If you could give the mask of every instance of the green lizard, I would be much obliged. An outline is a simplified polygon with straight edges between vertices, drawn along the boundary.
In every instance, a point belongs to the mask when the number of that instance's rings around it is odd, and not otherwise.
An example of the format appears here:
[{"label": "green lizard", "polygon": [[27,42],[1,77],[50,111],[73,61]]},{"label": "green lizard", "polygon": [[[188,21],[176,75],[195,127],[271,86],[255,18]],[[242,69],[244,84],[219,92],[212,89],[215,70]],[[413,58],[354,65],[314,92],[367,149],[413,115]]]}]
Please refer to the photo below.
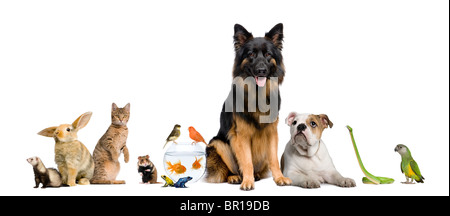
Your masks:
[{"label": "green lizard", "polygon": [[378,177],[373,175],[366,170],[361,160],[355,141],[353,135],[353,130],[350,126],[346,125],[347,129],[349,130],[355,152],[361,169],[366,177],[363,177],[362,182],[365,184],[392,184],[394,181],[394,179],[385,177]]}]

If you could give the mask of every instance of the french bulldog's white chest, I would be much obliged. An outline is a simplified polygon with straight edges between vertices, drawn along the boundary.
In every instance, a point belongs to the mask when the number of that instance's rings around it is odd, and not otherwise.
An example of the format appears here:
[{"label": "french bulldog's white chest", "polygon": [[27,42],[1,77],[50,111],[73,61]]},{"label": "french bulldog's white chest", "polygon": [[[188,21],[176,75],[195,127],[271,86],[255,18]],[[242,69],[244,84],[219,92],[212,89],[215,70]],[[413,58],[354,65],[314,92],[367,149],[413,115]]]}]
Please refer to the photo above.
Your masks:
[{"label": "french bulldog's white chest", "polygon": [[326,172],[330,170],[330,169],[334,169],[334,166],[331,159],[329,155],[326,147],[322,140],[321,139],[318,149],[312,149],[316,151],[317,152],[309,152],[309,154],[313,154],[311,156],[307,155],[301,155],[294,160],[295,162],[298,166],[298,168],[305,172],[312,172],[317,173]]}]

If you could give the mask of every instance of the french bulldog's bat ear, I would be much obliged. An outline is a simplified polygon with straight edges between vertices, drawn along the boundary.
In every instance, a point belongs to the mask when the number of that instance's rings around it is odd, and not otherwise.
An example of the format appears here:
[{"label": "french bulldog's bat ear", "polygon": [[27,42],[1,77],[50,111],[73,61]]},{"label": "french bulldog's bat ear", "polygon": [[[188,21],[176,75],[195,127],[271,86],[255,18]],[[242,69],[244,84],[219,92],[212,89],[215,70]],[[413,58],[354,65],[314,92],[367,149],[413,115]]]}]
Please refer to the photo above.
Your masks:
[{"label": "french bulldog's bat ear", "polygon": [[331,122],[326,114],[320,114],[319,117],[323,125],[324,123],[325,127],[326,129],[329,126],[331,128],[333,127],[333,123]]},{"label": "french bulldog's bat ear", "polygon": [[291,126],[293,121],[294,121],[295,118],[297,114],[296,112],[291,112],[291,114],[290,112],[288,116],[285,120],[285,123],[289,126]]}]

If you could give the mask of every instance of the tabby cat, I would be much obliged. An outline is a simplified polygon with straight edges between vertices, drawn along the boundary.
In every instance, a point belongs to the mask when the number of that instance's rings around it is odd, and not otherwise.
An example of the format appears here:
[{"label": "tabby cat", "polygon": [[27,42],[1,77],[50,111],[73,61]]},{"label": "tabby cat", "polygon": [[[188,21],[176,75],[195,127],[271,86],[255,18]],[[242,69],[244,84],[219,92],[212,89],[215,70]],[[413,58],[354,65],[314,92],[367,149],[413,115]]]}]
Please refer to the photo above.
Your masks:
[{"label": "tabby cat", "polygon": [[124,108],[118,108],[116,104],[113,103],[111,112],[112,122],[105,134],[100,139],[97,144],[93,153],[93,157],[95,164],[94,175],[90,182],[93,184],[125,184],[125,180],[115,180],[120,170],[120,164],[118,160],[121,153],[123,153],[125,163],[128,163],[129,159],[129,152],[126,143],[128,132],[127,124],[130,114],[130,106],[129,102]]}]

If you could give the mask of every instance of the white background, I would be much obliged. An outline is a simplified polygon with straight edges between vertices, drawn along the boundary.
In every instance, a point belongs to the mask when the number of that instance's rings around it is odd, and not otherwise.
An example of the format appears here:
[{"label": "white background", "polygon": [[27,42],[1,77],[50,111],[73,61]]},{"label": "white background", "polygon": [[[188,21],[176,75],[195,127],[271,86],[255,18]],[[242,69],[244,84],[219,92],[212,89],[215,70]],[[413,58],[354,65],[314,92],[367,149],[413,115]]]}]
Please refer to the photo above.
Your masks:
[{"label": "white background", "polygon": [[[1,158],[0,195],[314,195],[449,195],[449,2],[444,1],[237,1],[209,1],[0,1],[0,108]],[[282,100],[279,129],[279,158],[289,138],[289,129],[284,120],[290,111],[328,114],[335,127],[324,132],[323,138],[338,170],[344,175],[355,179],[358,187],[347,189],[324,184],[320,189],[309,190],[296,187],[277,187],[270,177],[256,183],[256,190],[248,192],[240,191],[238,185],[199,183],[188,184],[188,189],[163,188],[159,185],[140,185],[136,165],[138,156],[149,154],[160,175],[164,173],[162,159],[164,151],[162,147],[174,124],[182,124],[182,141],[189,141],[187,127],[193,125],[208,141],[218,132],[220,110],[231,86],[231,71],[234,59],[232,35],[234,23],[240,23],[256,36],[262,36],[280,21],[284,24],[284,55],[286,75],[281,91]],[[128,143],[131,159],[128,164],[123,163],[118,179],[126,179],[127,185],[100,186],[94,185],[55,189],[34,189],[33,171],[25,159],[31,156],[40,156],[47,167],[54,167],[54,140],[36,134],[42,129],[73,121],[84,112],[92,111],[93,115],[88,125],[78,133],[79,138],[92,153],[98,140],[110,124],[110,111],[112,101],[121,107],[131,102]],[[393,150],[398,143],[407,144],[426,179],[424,184],[406,185],[399,183],[405,180],[400,171],[400,156]],[[365,185],[361,183],[362,173],[358,165],[347,129],[347,124],[353,127],[360,154],[367,169],[374,175],[392,177],[397,181],[391,185]]]}]

